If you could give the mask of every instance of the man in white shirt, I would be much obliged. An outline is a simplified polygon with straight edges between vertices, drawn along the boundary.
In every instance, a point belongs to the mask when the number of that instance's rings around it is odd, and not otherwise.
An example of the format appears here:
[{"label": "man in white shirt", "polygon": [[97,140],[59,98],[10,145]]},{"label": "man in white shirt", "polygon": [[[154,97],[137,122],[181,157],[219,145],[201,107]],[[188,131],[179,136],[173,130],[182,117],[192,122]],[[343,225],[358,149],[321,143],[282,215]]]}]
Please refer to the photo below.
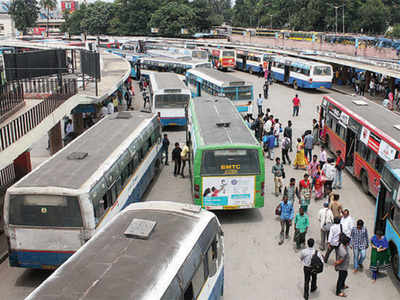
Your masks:
[{"label": "man in white shirt", "polygon": [[321,150],[319,158],[320,166],[322,169],[324,165],[327,161],[327,154],[324,146],[322,144],[321,146]]},{"label": "man in white shirt", "polygon": [[264,131],[268,134],[270,133],[272,128],[273,123],[272,119],[273,121],[273,116],[270,116],[268,120],[265,122],[264,127]]},{"label": "man in white shirt", "polygon": [[73,127],[72,120],[70,119],[68,119],[66,127],[66,135],[68,135],[72,133],[73,131]]},{"label": "man in white shirt", "polygon": [[355,222],[351,215],[350,214],[348,209],[345,209],[343,212],[343,216],[340,223],[341,223],[342,227],[343,233],[350,238],[352,228],[355,227]]},{"label": "man in white shirt", "polygon": [[[300,254],[300,258],[303,264],[304,268],[304,299],[308,300],[309,295],[309,291],[310,277],[311,279],[311,292],[313,292],[318,289],[317,288],[317,274],[313,272],[312,273],[311,265],[311,261],[314,254],[317,250],[314,249],[314,239],[311,238],[307,240],[307,242],[308,248],[302,250]],[[323,258],[319,252],[317,252],[318,257],[323,261]]]},{"label": "man in white shirt", "polygon": [[261,94],[260,93],[258,98],[257,98],[258,114],[261,114],[262,112],[263,99]]},{"label": "man in white shirt", "polygon": [[322,173],[324,177],[325,175],[324,192],[325,196],[329,194],[332,190],[332,185],[336,174],[336,170],[334,162],[334,159],[330,158],[328,160],[327,158],[327,163],[324,164],[322,168]]},{"label": "man in white shirt", "polygon": [[104,117],[108,114],[108,110],[106,104],[104,104],[101,109],[100,112],[100,117]]},{"label": "man in white shirt", "polygon": [[111,101],[107,104],[108,114],[110,114],[114,113],[114,105],[112,101]]},{"label": "man in white shirt", "polygon": [[325,201],[324,206],[324,207],[319,210],[319,216],[318,220],[320,221],[321,241],[320,246],[320,250],[324,251],[325,249],[325,245],[328,238],[329,232],[334,220],[333,214],[331,210],[329,208],[329,203]]},{"label": "man in white shirt", "polygon": [[324,258],[324,262],[327,263],[329,258],[330,253],[335,249],[335,253],[337,250],[338,245],[339,247],[339,239],[341,231],[340,219],[339,217],[335,217],[334,219],[334,223],[330,228],[328,239],[328,248]]}]

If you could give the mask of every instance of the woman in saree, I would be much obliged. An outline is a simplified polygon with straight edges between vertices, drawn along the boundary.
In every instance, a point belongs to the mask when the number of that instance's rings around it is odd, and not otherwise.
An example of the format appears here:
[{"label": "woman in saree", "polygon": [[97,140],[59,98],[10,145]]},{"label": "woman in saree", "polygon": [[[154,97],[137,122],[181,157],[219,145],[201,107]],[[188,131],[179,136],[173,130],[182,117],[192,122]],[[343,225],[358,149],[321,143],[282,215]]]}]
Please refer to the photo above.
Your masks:
[{"label": "woman in saree", "polygon": [[379,271],[387,269],[391,267],[390,262],[391,255],[388,242],[382,231],[377,231],[375,235],[371,239],[371,245],[372,247],[370,269],[372,272],[372,277],[374,283],[377,279],[377,275]]},{"label": "woman in saree", "polygon": [[297,144],[296,149],[297,151],[295,159],[293,163],[293,165],[296,169],[300,168],[301,169],[306,169],[308,162],[305,156],[304,151],[304,143],[299,137],[297,140]]},{"label": "woman in saree", "polygon": [[314,185],[315,191],[315,200],[317,200],[321,199],[324,195],[324,191],[323,186],[324,188],[324,177],[322,176],[320,171],[318,171],[315,177],[315,181]]}]

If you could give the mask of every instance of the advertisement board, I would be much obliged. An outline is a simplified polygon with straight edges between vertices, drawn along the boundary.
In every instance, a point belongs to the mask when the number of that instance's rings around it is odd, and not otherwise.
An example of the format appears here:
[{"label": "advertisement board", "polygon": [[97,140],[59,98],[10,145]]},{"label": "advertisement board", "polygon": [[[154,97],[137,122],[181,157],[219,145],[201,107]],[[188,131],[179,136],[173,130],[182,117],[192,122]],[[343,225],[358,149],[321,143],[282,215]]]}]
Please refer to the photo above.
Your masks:
[{"label": "advertisement board", "polygon": [[255,194],[255,176],[223,176],[219,177],[202,177],[203,197],[203,206],[234,206],[238,205],[240,206],[244,205],[246,206],[254,204]]}]

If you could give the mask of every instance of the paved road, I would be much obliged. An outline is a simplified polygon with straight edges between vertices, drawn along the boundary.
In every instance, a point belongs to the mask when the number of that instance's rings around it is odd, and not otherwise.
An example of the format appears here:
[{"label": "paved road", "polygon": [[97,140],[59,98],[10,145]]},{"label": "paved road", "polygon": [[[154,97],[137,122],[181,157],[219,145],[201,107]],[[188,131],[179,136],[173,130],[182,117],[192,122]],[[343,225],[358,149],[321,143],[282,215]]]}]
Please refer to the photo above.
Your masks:
[{"label": "paved road", "polygon": [[[279,200],[272,194],[273,184],[271,173],[272,162],[268,160],[266,164],[267,174],[265,208],[243,211],[217,212],[225,233],[225,299],[278,299],[282,300],[302,299],[303,276],[302,267],[292,241],[286,241],[282,246],[278,246],[280,225],[274,214],[274,210]],[[297,91],[282,85],[274,84],[271,88],[270,98],[264,103],[264,108],[269,108],[285,124],[290,117],[294,124],[294,137],[298,136],[306,130],[311,128],[311,120],[316,117],[316,110],[325,91],[298,91],[302,104],[299,118],[291,118],[291,109],[290,100]],[[48,272],[10,268],[6,260],[0,267],[0,299],[22,299],[48,276]],[[354,275],[351,271],[347,282],[349,286],[348,295],[353,299],[398,299],[400,295],[400,283],[390,274],[378,280],[375,284],[371,283],[368,271]],[[167,200],[191,203],[189,179],[176,178],[172,175],[173,165],[164,168],[146,195],[145,200]],[[349,209],[355,219],[363,218],[370,232],[372,232],[375,200],[363,193],[358,183],[345,174],[344,179],[344,188],[340,192],[344,206]],[[337,273],[332,268],[333,254],[329,264],[318,280],[318,291],[311,295],[309,299],[338,299],[334,294]],[[316,215],[323,202],[313,201],[310,207],[311,229],[308,235],[319,241],[319,229]],[[235,74],[255,83],[257,94],[262,91],[263,80],[247,74],[239,72]],[[169,130],[168,134],[172,145],[175,141],[183,142],[185,138],[184,131]],[[294,177],[299,180],[304,172],[286,166],[287,178]],[[314,151],[319,153],[319,148]]]}]

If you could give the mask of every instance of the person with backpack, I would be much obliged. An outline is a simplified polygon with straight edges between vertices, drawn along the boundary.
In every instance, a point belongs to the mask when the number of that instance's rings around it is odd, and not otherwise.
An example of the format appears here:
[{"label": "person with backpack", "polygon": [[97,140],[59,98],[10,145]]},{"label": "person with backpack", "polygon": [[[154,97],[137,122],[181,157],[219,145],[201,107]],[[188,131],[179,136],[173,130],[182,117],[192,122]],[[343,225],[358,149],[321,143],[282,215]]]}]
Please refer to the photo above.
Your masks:
[{"label": "person with backpack", "polygon": [[290,152],[294,151],[292,149],[292,123],[290,119],[288,122],[288,124],[284,129],[283,135],[284,137],[288,137],[290,140],[290,148],[289,146]]},{"label": "person with backpack", "polygon": [[341,157],[341,152],[339,149],[336,153],[337,157],[335,165],[336,170],[335,177],[333,185],[333,189],[341,189],[342,187],[342,172],[345,166],[345,164],[342,158]]},{"label": "person with backpack", "polygon": [[301,251],[300,255],[300,259],[303,263],[304,277],[304,299],[308,300],[309,294],[310,282],[311,278],[311,292],[317,291],[317,275],[323,271],[323,260],[322,256],[314,247],[315,240],[311,238],[307,240],[307,246],[309,247]]},{"label": "person with backpack", "polygon": [[337,248],[339,247],[340,243],[340,238],[342,234],[343,236],[342,226],[340,223],[341,218],[339,217],[334,217],[334,223],[330,228],[328,238],[328,248],[326,253],[325,254],[324,258],[324,262],[327,263],[330,255],[334,249],[337,255]]}]

